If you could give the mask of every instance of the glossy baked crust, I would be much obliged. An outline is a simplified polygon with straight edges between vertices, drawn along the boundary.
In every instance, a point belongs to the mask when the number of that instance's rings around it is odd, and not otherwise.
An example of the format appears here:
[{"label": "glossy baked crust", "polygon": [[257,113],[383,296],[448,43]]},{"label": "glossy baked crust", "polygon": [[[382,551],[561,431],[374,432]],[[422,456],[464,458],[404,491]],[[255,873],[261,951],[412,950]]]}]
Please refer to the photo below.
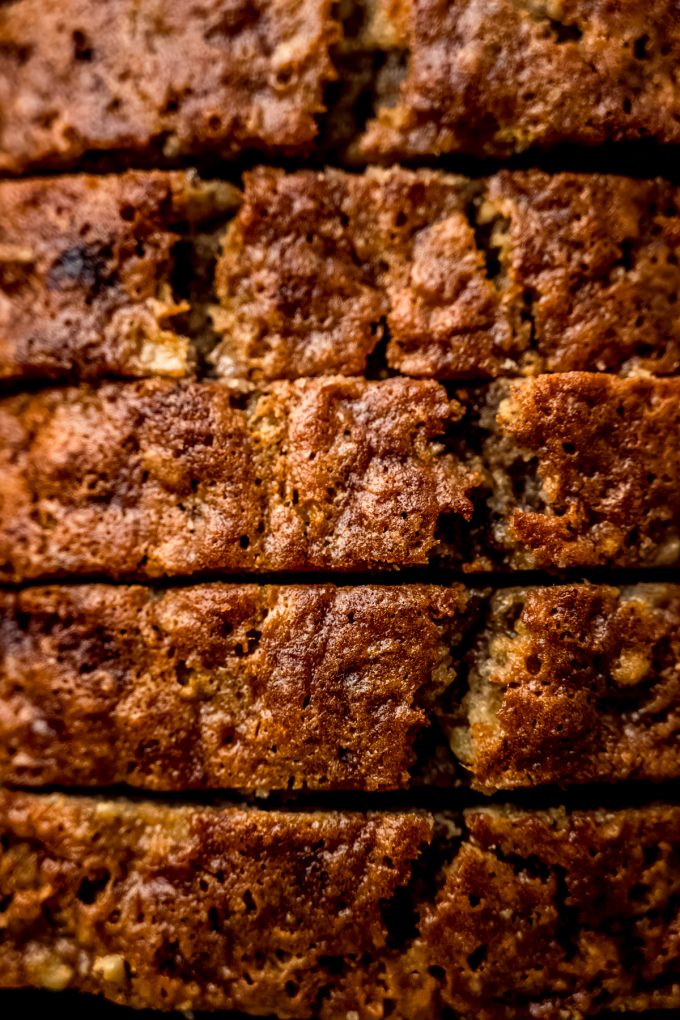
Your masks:
[{"label": "glossy baked crust", "polygon": [[680,585],[644,584],[619,588],[604,585],[578,584],[507,589],[493,594],[483,623],[477,627],[465,673],[454,658],[454,664],[468,687],[462,698],[460,681],[442,698],[450,713],[443,726],[449,733],[452,750],[470,771],[474,786],[486,790],[556,784],[672,779],[680,776]]},{"label": "glossy baked crust", "polygon": [[215,326],[224,338],[211,356],[219,375],[239,374],[256,379],[331,372],[362,373],[375,360],[369,356],[388,339],[386,365],[375,364],[376,371],[388,366],[410,372],[413,366],[402,362],[401,346],[434,345],[441,334],[458,349],[459,375],[483,377],[493,340],[496,293],[485,272],[483,255],[478,252],[468,210],[483,188],[478,182],[436,172],[372,169],[359,176],[336,171],[286,173],[262,166],[244,177],[244,203],[227,231],[216,275],[216,288],[221,303]]},{"label": "glossy baked crust", "polygon": [[489,423],[483,459],[492,476],[491,508],[496,518],[491,530],[500,550],[499,559],[513,568],[671,566],[680,561],[680,379],[656,380],[645,377],[625,379],[596,374],[568,373],[542,376],[522,382],[500,383],[492,387],[481,420]]},{"label": "glossy baked crust", "polygon": [[100,154],[109,161],[118,154],[155,163],[208,153],[229,157],[251,149],[300,154],[308,150],[317,132],[316,117],[323,108],[323,84],[333,75],[328,52],[336,34],[328,0],[208,0],[200,5],[186,0],[175,0],[170,7],[160,0],[139,4],[133,0],[66,0],[46,6],[41,0],[20,0],[3,6],[0,15],[0,105],[4,113],[0,134],[0,171],[19,172],[34,168],[73,166],[80,158]]},{"label": "glossy baked crust", "polygon": [[80,389],[63,389],[7,398],[0,406],[4,490],[0,496],[0,550],[6,578],[82,575],[149,577],[204,572],[324,569],[353,570],[425,563],[439,541],[437,530],[442,514],[463,520],[473,514],[471,495],[482,480],[480,472],[466,466],[439,441],[444,430],[462,412],[438,384],[397,378],[374,383],[353,379],[335,378],[274,384],[267,390],[246,396],[215,383],[179,384],[158,380]]},{"label": "glossy baked crust", "polygon": [[[436,171],[370,168],[359,176],[332,170],[291,173],[263,167],[245,175],[243,205],[227,231],[216,277],[220,306],[214,320],[224,339],[211,356],[219,375],[266,379],[330,373],[356,374],[388,368],[414,376],[447,379],[484,379],[541,372],[588,371],[675,373],[680,367],[678,315],[680,225],[677,189],[669,183],[597,174],[547,174],[539,171],[503,172],[486,179],[473,180]],[[386,344],[383,364],[378,356]]]},{"label": "glossy baked crust", "polygon": [[592,146],[612,142],[651,140],[663,144],[680,142],[680,96],[674,71],[680,59],[680,28],[675,0],[651,0],[643,5],[634,0],[458,0],[372,0],[356,5],[367,12],[363,21],[353,16],[348,30],[357,37],[348,41],[350,79],[357,52],[381,54],[368,78],[375,115],[362,134],[359,121],[354,123],[350,155],[362,159],[400,159],[458,153],[502,157],[531,148],[548,148],[567,143]]},{"label": "glossy baked crust", "polygon": [[0,182],[0,378],[12,381],[69,377],[94,378],[110,375],[141,377],[151,375],[179,377],[192,373],[196,360],[192,339],[182,333],[182,318],[187,319],[189,293],[178,290],[179,237],[190,236],[219,216],[221,220],[238,204],[238,190],[223,182],[204,183],[192,172],[131,171],[121,175],[80,175]]},{"label": "glossy baked crust", "polygon": [[563,1014],[575,1018],[605,1010],[680,1005],[677,981],[677,918],[679,808],[664,805],[615,811],[533,812],[498,808],[477,809],[438,821],[417,813],[280,812],[30,795],[0,792],[0,885],[4,938],[0,946],[0,984],[5,987],[78,988],[133,1005],[185,1009],[231,1009],[303,1020],[317,1015],[327,1020],[353,1012],[363,1019],[390,1010],[408,1020],[437,1020],[453,1010],[464,1017],[494,1020]]}]

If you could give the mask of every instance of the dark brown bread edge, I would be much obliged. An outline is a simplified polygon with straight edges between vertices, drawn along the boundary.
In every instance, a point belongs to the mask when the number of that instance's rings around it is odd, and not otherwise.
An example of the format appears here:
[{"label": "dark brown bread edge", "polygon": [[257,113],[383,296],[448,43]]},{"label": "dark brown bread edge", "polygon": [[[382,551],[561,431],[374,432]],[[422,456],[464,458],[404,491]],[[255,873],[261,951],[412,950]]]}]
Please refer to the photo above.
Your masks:
[{"label": "dark brown bread edge", "polygon": [[660,805],[616,811],[534,812],[494,807],[436,820],[417,813],[267,812],[235,808],[201,808],[3,792],[0,796],[2,925],[0,984],[5,987],[76,988],[140,1007],[238,1009],[290,1018],[397,1015],[409,1020],[444,1017],[449,1009],[464,1017],[588,1016],[609,1009],[678,1008],[678,919],[680,808]]},{"label": "dark brown bread edge", "polygon": [[[199,8],[185,0],[176,0],[172,19],[155,9],[137,12],[124,0],[110,0],[105,11],[82,0],[66,0],[49,12],[39,0],[16,0],[0,13],[0,104],[5,112],[0,135],[0,171],[13,173],[78,165],[127,165],[132,160],[159,165],[210,156],[231,158],[258,151],[287,155],[330,155],[361,161],[429,158],[452,152],[501,157],[530,148],[549,148],[564,143],[590,146],[647,139],[664,145],[680,142],[678,89],[673,74],[680,48],[675,8],[670,0],[650,0],[643,12],[636,0],[620,0],[615,8],[601,0],[576,0],[519,6],[507,0],[367,0],[334,5],[328,0],[253,0],[245,9],[216,0]],[[319,117],[329,104],[332,109],[319,141]],[[339,88],[325,89],[338,76]],[[338,27],[332,7],[344,23]]]},{"label": "dark brown bread edge", "polygon": [[675,145],[680,141],[679,117],[680,99],[674,73],[680,53],[680,36],[675,5],[667,0],[651,0],[643,12],[636,0],[622,0],[614,6],[602,0],[557,0],[523,4],[503,0],[363,0],[347,5],[346,35],[340,55],[341,77],[348,80],[340,95],[337,116],[329,121],[327,145],[355,161],[389,161],[439,157],[448,153],[504,158],[519,152],[568,145],[590,146],[646,140]]},{"label": "dark brown bread edge", "polygon": [[0,182],[0,289],[3,299],[0,321],[0,377],[8,383],[49,379],[164,376],[181,377],[200,371],[203,348],[212,341],[204,305],[209,299],[218,233],[239,202],[239,191],[227,182],[200,180],[195,172],[132,171],[119,175],[98,176],[83,174]]}]

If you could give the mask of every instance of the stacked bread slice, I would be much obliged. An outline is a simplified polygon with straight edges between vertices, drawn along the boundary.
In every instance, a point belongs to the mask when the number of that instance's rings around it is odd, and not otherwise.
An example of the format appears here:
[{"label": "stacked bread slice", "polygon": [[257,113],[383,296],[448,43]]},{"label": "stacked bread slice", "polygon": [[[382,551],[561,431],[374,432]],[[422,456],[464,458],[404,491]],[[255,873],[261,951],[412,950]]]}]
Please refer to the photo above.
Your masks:
[{"label": "stacked bread slice", "polygon": [[[675,0],[225,0],[67,0],[55,6],[19,0],[0,6],[0,637],[0,989],[71,990],[154,1011],[230,1010],[291,1020],[570,1020],[611,1011],[680,1011],[680,189],[668,172],[680,135],[680,11]],[[523,165],[479,165],[468,158],[522,153]]]}]

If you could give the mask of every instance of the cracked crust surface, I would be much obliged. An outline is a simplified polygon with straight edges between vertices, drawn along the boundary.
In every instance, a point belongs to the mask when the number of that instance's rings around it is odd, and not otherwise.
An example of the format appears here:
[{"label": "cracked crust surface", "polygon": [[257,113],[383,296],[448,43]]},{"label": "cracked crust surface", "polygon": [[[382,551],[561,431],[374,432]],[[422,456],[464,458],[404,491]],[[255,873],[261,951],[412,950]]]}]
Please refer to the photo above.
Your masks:
[{"label": "cracked crust surface", "polygon": [[0,378],[15,380],[116,375],[139,377],[149,375],[182,376],[191,373],[195,363],[190,341],[172,321],[188,309],[183,296],[175,294],[172,282],[178,231],[197,226],[215,216],[224,216],[238,204],[238,190],[227,184],[201,182],[193,172],[131,171],[119,176],[80,175],[0,182]]},{"label": "cracked crust surface", "polygon": [[0,130],[0,170],[19,173],[30,167],[70,167],[83,156],[121,152],[156,161],[211,153],[227,157],[252,149],[295,154],[307,152],[317,132],[316,116],[322,109],[323,85],[332,75],[328,49],[336,34],[328,0],[209,0],[199,5],[188,0],[176,0],[170,7],[160,0],[140,4],[132,0],[67,0],[47,6],[39,0],[17,0],[0,10],[0,105],[4,113]]},{"label": "cracked crust surface", "polygon": [[199,181],[193,174],[154,171],[100,176],[85,175],[0,182],[0,374],[10,379],[203,374],[253,382],[337,374],[384,376],[389,370],[424,378],[476,380],[577,370],[633,374],[675,374],[680,367],[678,312],[680,235],[677,190],[671,183],[605,175],[516,171],[474,180],[435,171],[371,168],[359,176],[335,170],[290,172],[262,166],[246,174],[244,199],[227,183]]},{"label": "cracked crust surface", "polygon": [[462,702],[451,707],[455,725],[449,728],[452,748],[470,770],[474,786],[487,790],[556,783],[675,779],[680,766],[680,586],[669,584],[643,584],[619,589],[602,585],[565,585],[511,589],[493,594],[484,626],[480,626],[469,664],[469,690]]},{"label": "cracked crust surface", "polygon": [[240,1009],[260,1015],[274,1010],[286,1018],[312,1017],[335,968],[353,954],[378,954],[386,942],[381,907],[408,878],[410,863],[430,834],[430,820],[418,814],[371,813],[366,815],[331,812],[292,813],[231,808],[187,807],[54,796],[40,799],[0,791],[0,818],[6,846],[0,859],[4,939],[0,949],[0,986],[36,985],[49,988],[75,987],[135,1006],[171,1009]]},{"label": "cracked crust surface", "polygon": [[280,383],[246,398],[214,383],[177,384],[159,380],[79,389],[64,389],[8,398],[0,404],[5,485],[0,501],[1,544],[5,578],[75,575],[148,577],[192,574],[209,570],[240,571],[334,569],[351,570],[425,563],[438,542],[437,528],[443,514],[467,519],[473,512],[471,497],[482,476],[446,450],[438,438],[461,411],[437,384],[403,379],[378,382],[339,378]]},{"label": "cracked crust surface", "polygon": [[679,1007],[677,976],[680,809],[660,804],[637,809],[539,812],[492,806],[437,820],[418,813],[281,812],[43,796],[5,791],[0,793],[2,927],[0,982],[5,987],[79,988],[131,1005],[187,1009],[236,1009],[288,1018],[355,1016],[365,1020],[391,1009],[408,1020],[439,1020],[451,1011],[490,1020],[566,1015],[574,1018],[612,1008]]},{"label": "cracked crust surface", "polygon": [[238,788],[248,792],[293,789],[390,789],[407,785],[415,758],[414,739],[430,725],[429,714],[439,694],[456,676],[452,662],[461,639],[469,597],[462,587],[402,586],[268,586],[212,584],[164,591],[104,585],[28,589],[17,594],[0,594],[0,770],[4,780],[20,784],[113,785],[121,783],[152,789]]},{"label": "cracked crust surface", "polygon": [[[381,71],[371,73],[369,93],[376,113],[349,148],[351,156],[362,160],[415,158],[455,152],[502,158],[530,148],[548,148],[565,143],[590,145],[646,139],[665,144],[680,142],[680,95],[675,71],[680,59],[680,31],[675,0],[651,0],[643,6],[633,0],[469,0],[379,0],[366,4],[369,16],[353,46],[384,54]],[[354,139],[362,125],[354,124]]]},{"label": "cracked crust surface", "polygon": [[622,372],[675,373],[680,366],[677,325],[680,284],[677,188],[663,181],[640,181],[608,175],[548,174],[538,171],[505,172],[477,181],[435,171],[370,168],[359,176],[336,171],[284,173],[272,168],[260,168],[246,175],[243,205],[227,232],[216,273],[220,304],[215,323],[223,338],[211,356],[218,374],[263,379],[330,372],[364,373],[376,348],[387,339],[386,366],[413,376],[457,379],[579,370]]},{"label": "cracked crust surface", "polygon": [[[527,1017],[582,1017],[613,1009],[678,1008],[677,962],[679,949],[678,915],[680,813],[677,808],[659,805],[639,809],[535,812],[493,808],[473,809],[465,813],[466,839],[448,868],[434,903],[426,906],[419,925],[422,942],[414,947],[413,955],[424,957],[438,982],[441,1005],[494,1020],[523,1020]],[[478,1002],[490,1005],[476,1014]]]},{"label": "cracked crust surface", "polygon": [[340,587],[230,585],[218,583],[167,590],[102,585],[38,588],[0,595],[0,773],[4,781],[22,785],[110,786],[120,783],[153,790],[227,788],[260,793],[293,789],[388,789],[457,786],[463,782],[462,762],[474,787],[485,790],[627,780],[671,780],[679,777],[680,586],[651,583],[620,589],[601,585],[567,585],[510,589],[491,595],[429,585]]},{"label": "cracked crust surface", "polygon": [[585,373],[568,373],[494,385],[487,391],[460,392],[468,412],[436,383],[396,378],[375,382],[341,377],[276,383],[246,396],[211,382],[179,384],[158,380],[58,390],[7,398],[0,403],[5,485],[0,497],[0,559],[5,580],[78,576],[136,578],[190,575],[206,571],[357,570],[441,563],[473,570],[621,566],[672,566],[680,560],[679,379],[621,378]]},{"label": "cracked crust surface", "polygon": [[643,378],[620,379],[606,375],[567,373],[496,385],[487,410],[489,431],[483,458],[493,478],[490,506],[497,519],[492,532],[501,550],[499,559],[515,568],[598,566],[672,566],[680,560],[680,403],[680,381]]}]

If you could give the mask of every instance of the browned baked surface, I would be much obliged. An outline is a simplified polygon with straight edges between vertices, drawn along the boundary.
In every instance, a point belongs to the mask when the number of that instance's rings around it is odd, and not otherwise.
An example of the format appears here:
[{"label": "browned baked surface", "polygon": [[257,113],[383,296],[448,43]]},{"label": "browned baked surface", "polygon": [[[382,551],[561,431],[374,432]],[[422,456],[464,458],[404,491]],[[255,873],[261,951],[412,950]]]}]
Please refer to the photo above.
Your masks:
[{"label": "browned baked surface", "polygon": [[72,166],[82,155],[122,152],[153,161],[212,152],[226,157],[250,149],[295,153],[307,151],[316,134],[316,116],[322,109],[323,85],[332,75],[328,52],[336,33],[328,0],[208,0],[200,5],[186,0],[174,0],[171,6],[159,0],[139,4],[133,0],[66,0],[46,6],[41,0],[20,0],[3,6],[0,15],[0,105],[4,114],[0,131],[0,170],[18,172],[30,167]]},{"label": "browned baked surface", "polygon": [[111,374],[131,376],[154,375],[183,376],[193,369],[193,349],[177,325],[177,316],[187,311],[185,296],[174,291],[173,276],[178,229],[187,232],[236,206],[239,192],[228,184],[202,182],[193,173],[149,171],[106,176],[83,175],[0,182],[0,376],[7,379],[52,378],[75,375],[86,378]]},{"label": "browned baked surface", "polygon": [[486,276],[483,254],[477,250],[468,208],[483,189],[481,183],[431,171],[371,170],[357,177],[333,170],[287,174],[272,168],[259,168],[245,176],[244,203],[225,236],[224,251],[217,268],[216,288],[221,303],[215,326],[225,336],[212,355],[218,374],[265,378],[330,372],[364,373],[368,356],[388,332],[388,365],[413,374],[438,375],[434,357],[426,366],[417,361],[420,350],[454,349],[458,375],[481,377],[490,374],[508,331],[495,326],[496,291]]},{"label": "browned baked surface", "polygon": [[482,789],[632,779],[671,779],[680,776],[680,585],[645,584],[619,589],[601,585],[567,585],[510,589],[494,594],[484,624],[479,626],[468,666],[468,690],[461,701],[459,688],[453,686],[448,725],[453,751],[470,770],[473,784]]},{"label": "browned baked surface", "polygon": [[428,818],[414,814],[289,813],[249,810],[197,808],[53,797],[41,798],[0,792],[0,821],[4,839],[0,870],[5,938],[0,946],[0,986],[34,985],[100,992],[119,1001],[156,1008],[237,1008],[265,1015],[272,1011],[289,1018],[310,1017],[347,957],[380,954],[386,938],[382,907],[408,879],[411,862],[431,833]]},{"label": "browned baked surface", "polygon": [[7,398],[0,403],[0,429],[5,441],[0,453],[4,482],[0,497],[0,563],[6,580],[70,576],[143,577],[195,574],[202,571],[357,570],[443,563],[471,569],[673,565],[679,561],[680,479],[680,379],[620,378],[588,373],[568,373],[494,385],[488,390],[459,394],[468,404],[467,414],[435,383],[395,378],[376,383],[342,377],[279,383],[245,396],[214,383],[179,384],[159,380],[52,391]]},{"label": "browned baked surface", "polygon": [[662,143],[680,142],[680,93],[675,72],[680,58],[680,24],[675,0],[651,0],[643,5],[636,0],[455,0],[371,0],[354,6],[367,10],[363,23],[354,13],[348,20],[350,58],[346,74],[355,66],[354,49],[382,55],[356,98],[365,103],[362,91],[371,97],[375,115],[356,141],[361,119],[354,124],[350,154],[361,159],[402,159],[456,152],[501,157],[533,147],[545,148],[564,143],[588,145],[649,139]]},{"label": "browned baked surface", "polygon": [[[640,180],[605,174],[545,174],[538,171],[503,172],[490,178],[486,196],[478,214],[481,226],[488,232],[490,252],[498,254],[501,303],[512,324],[517,346],[512,356],[518,367],[546,371],[599,370],[631,372],[677,373],[680,368],[679,295],[680,202],[678,190],[663,180]],[[512,375],[516,368],[498,366],[499,371]]]},{"label": "browned baked surface", "polygon": [[332,170],[286,174],[270,167],[246,174],[243,206],[227,231],[216,277],[221,309],[214,316],[222,341],[211,356],[219,375],[265,379],[336,372],[363,373],[374,346],[387,338],[386,365],[414,376],[442,378],[486,378],[549,371],[677,372],[680,367],[678,296],[680,281],[677,252],[680,241],[677,189],[663,181],[641,181],[610,175],[546,174],[540,171],[504,172],[478,182],[430,170],[370,169],[358,176]]},{"label": "browned baked surface", "polygon": [[0,595],[0,779],[18,784],[100,786],[124,783],[147,789],[237,788],[250,793],[303,788],[376,790],[461,783],[463,762],[473,785],[483,790],[630,779],[679,779],[680,586],[651,584],[623,588],[583,585],[507,589],[486,600],[457,586],[268,586],[211,584],[166,591],[107,585],[39,588]]},{"label": "browned baked surface", "polygon": [[333,378],[278,384],[246,398],[215,383],[178,384],[160,380],[51,391],[12,397],[0,402],[1,463],[4,482],[0,496],[0,560],[5,577],[21,578],[69,575],[139,576],[186,575],[206,570],[247,571],[335,568],[343,570],[425,563],[439,542],[437,530],[442,515],[462,520],[472,515],[471,495],[481,480],[480,472],[465,466],[438,439],[461,411],[437,384],[403,379],[380,382]]},{"label": "browned baked surface", "polygon": [[[678,914],[680,811],[677,807],[650,806],[616,811],[531,812],[514,809],[474,809],[465,813],[465,838],[446,873],[434,903],[426,904],[419,922],[420,938],[411,955],[427,962],[431,982],[438,986],[441,1004],[468,1014],[491,1018],[564,1017],[579,1018],[612,1009],[680,1008]],[[417,977],[412,984],[415,999],[422,997],[423,978]],[[488,1010],[475,1011],[479,1000],[495,1004]]]},{"label": "browned baked surface", "polygon": [[[575,1018],[612,1008],[678,1007],[678,917],[680,809],[666,805],[624,810],[541,813],[498,808],[474,809],[461,818],[442,819],[435,837],[429,817],[416,814],[301,813],[173,806],[4,792],[0,794],[2,927],[0,982],[2,986],[74,987],[135,1005],[171,1008],[233,1008],[291,1018],[357,1016],[362,1020],[390,1011],[407,1020],[437,1020],[452,1008],[465,1017],[516,1018],[565,1015]],[[422,864],[416,861],[420,846],[431,843]]]},{"label": "browned baked surface", "polygon": [[482,418],[489,430],[483,458],[493,478],[490,506],[496,518],[492,531],[501,561],[518,568],[673,565],[680,561],[680,380],[654,380],[647,377],[624,379],[598,374],[568,373],[493,386]]},{"label": "browned baked surface", "polygon": [[595,174],[547,174],[537,171],[505,172],[477,181],[429,170],[371,169],[358,176],[335,170],[285,172],[263,166],[245,175],[245,192],[239,214],[229,223],[239,195],[229,184],[200,182],[194,175],[155,171],[99,176],[78,175],[0,184],[0,375],[11,379],[187,374],[195,365],[222,378],[261,381],[319,375],[382,375],[388,369],[424,378],[479,379],[573,370],[674,374],[680,367],[677,251],[680,245],[677,189],[669,183]]},{"label": "browned baked surface", "polygon": [[261,792],[296,788],[377,790],[406,786],[415,757],[414,739],[431,725],[430,713],[439,696],[452,681],[469,598],[462,586],[448,589],[422,585],[393,587],[269,586],[214,584],[164,591],[102,585],[36,589],[0,596],[0,777],[19,784],[108,785],[123,783],[160,790],[219,787]]}]

